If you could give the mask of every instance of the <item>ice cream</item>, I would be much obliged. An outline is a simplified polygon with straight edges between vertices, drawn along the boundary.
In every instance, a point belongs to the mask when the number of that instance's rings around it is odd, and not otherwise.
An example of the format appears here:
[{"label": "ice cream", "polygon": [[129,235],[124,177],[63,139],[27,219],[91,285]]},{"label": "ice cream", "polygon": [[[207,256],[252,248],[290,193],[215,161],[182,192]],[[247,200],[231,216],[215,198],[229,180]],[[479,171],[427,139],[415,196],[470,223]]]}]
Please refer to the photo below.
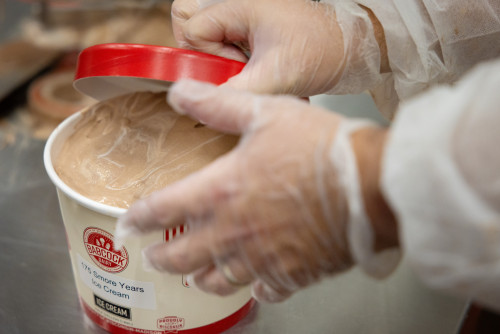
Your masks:
[{"label": "ice cream", "polygon": [[238,137],[224,134],[214,131],[187,117],[178,115],[168,104],[164,93],[134,93],[101,102],[85,110],[80,121],[76,124],[74,133],[68,138],[54,163],[55,170],[64,183],[84,196],[101,203],[126,209],[134,202],[199,169],[230,150],[236,145]]}]

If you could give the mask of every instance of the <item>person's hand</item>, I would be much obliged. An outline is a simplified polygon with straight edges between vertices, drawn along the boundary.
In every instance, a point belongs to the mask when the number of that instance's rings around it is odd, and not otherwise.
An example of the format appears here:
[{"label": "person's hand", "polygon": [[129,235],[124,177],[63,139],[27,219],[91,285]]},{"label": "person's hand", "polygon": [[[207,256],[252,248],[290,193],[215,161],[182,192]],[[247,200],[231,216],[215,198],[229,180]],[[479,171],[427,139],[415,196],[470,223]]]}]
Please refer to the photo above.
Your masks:
[{"label": "person's hand", "polygon": [[310,285],[326,275],[345,270],[353,264],[347,241],[348,208],[332,154],[332,147],[336,141],[336,131],[340,124],[348,121],[339,116],[290,97],[259,96],[254,94],[192,81],[183,81],[172,86],[169,95],[169,102],[178,112],[186,114],[217,130],[242,135],[236,148],[199,171],[135,204],[119,220],[116,231],[117,245],[128,237],[186,224],[188,231],[171,241],[151,246],[143,252],[153,268],[174,273],[190,274],[191,283],[203,290],[223,295],[235,292],[240,284],[252,284],[254,296],[261,301],[281,301],[300,288]]},{"label": "person's hand", "polygon": [[172,6],[172,20],[175,37],[180,47],[214,54],[248,63],[240,74],[230,79],[227,84],[235,88],[248,90],[259,93],[282,94],[290,94],[304,97],[328,92],[341,93],[358,93],[370,87],[379,79],[380,67],[380,52],[372,23],[377,21],[370,11],[350,2],[338,1],[331,4],[300,0],[219,0],[175,0]]}]

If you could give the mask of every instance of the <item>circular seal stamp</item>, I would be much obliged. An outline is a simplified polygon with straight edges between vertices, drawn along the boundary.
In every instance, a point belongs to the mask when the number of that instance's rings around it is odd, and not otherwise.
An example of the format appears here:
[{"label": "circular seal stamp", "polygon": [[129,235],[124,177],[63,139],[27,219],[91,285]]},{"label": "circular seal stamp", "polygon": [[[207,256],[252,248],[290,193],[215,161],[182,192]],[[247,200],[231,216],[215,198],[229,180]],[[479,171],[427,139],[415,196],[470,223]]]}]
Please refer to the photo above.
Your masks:
[{"label": "circular seal stamp", "polygon": [[165,330],[169,332],[171,331],[175,333],[179,330],[183,329],[185,326],[185,320],[186,319],[175,316],[166,316],[168,317],[164,317],[157,320],[157,325],[158,329]]},{"label": "circular seal stamp", "polygon": [[111,273],[118,273],[122,271],[127,267],[129,260],[128,251],[123,247],[119,250],[114,250],[114,240],[113,235],[101,229],[93,227],[85,228],[83,235],[83,239],[86,250],[92,260],[100,268]]}]

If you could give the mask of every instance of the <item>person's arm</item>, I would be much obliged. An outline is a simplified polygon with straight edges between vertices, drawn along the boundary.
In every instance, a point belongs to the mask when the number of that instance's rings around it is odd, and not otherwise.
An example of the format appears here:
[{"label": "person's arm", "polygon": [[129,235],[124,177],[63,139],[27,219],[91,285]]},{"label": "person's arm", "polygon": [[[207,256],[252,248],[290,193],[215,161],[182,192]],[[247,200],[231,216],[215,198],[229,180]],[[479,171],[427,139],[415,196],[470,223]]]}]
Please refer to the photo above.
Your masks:
[{"label": "person's arm", "polygon": [[397,222],[391,208],[388,204],[381,188],[382,163],[384,150],[389,129],[385,128],[372,127],[368,127],[357,131],[351,135],[352,146],[355,153],[358,169],[362,197],[367,216],[371,222],[374,233],[374,252],[378,252],[399,246],[399,239]]},{"label": "person's arm", "polygon": [[438,87],[403,105],[390,129],[375,128],[371,127],[358,130],[351,135],[352,144],[356,157],[364,206],[373,228],[374,246],[372,250],[375,254],[399,245],[403,250],[416,273],[431,287],[473,300],[496,310],[500,310],[500,204],[500,115],[498,91],[500,84],[500,60],[493,63],[481,65],[453,87]]},{"label": "person's arm", "polygon": [[387,42],[386,44],[384,29],[381,23],[371,9],[365,6],[360,5],[361,8],[366,11],[373,26],[373,30],[375,38],[379,47],[380,53],[380,73],[387,73],[391,72],[387,51]]},{"label": "person's arm", "polygon": [[443,0],[437,1],[411,0],[354,0],[359,4],[369,8],[383,28],[385,42],[391,73],[384,76],[382,84],[370,90],[375,101],[383,113],[389,118],[393,117],[399,101],[404,101],[426,90],[436,84],[453,83],[476,64],[497,57],[500,53],[500,7],[496,1]]},{"label": "person's arm", "polygon": [[382,189],[399,222],[400,243],[411,265],[424,282],[433,287],[475,300],[500,311],[500,148],[500,101],[498,91],[500,84],[500,60],[480,65],[453,86],[438,87],[402,105],[392,126],[382,164]]}]

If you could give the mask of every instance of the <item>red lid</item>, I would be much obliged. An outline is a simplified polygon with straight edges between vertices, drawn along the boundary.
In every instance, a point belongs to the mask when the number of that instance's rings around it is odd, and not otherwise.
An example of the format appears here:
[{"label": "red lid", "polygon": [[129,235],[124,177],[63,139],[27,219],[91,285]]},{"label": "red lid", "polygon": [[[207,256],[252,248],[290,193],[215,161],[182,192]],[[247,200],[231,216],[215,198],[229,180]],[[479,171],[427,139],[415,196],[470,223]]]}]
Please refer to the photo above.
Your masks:
[{"label": "red lid", "polygon": [[161,46],[134,44],[121,44],[112,43],[96,45],[85,49],[80,53],[77,65],[74,85],[77,90],[98,100],[102,100],[127,93],[142,91],[165,91],[171,83],[183,78],[188,78],[218,84],[222,84],[242,70],[245,64],[241,62],[213,55],[187,50]]}]

